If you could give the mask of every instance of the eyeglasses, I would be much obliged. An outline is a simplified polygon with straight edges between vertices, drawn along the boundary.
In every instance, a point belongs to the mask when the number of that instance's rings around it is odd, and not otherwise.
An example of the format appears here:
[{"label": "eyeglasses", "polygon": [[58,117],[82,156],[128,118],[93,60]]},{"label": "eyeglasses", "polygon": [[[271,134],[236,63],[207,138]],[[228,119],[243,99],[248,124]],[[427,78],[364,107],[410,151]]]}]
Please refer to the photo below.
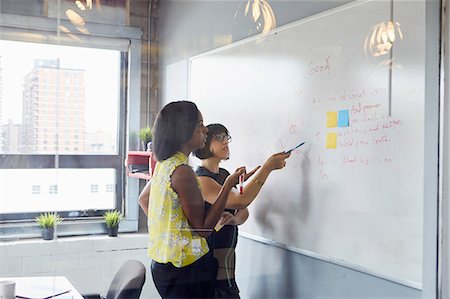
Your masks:
[{"label": "eyeglasses", "polygon": [[231,136],[224,134],[218,134],[220,135],[216,135],[215,134],[214,139],[220,142],[223,142],[225,139],[229,144],[232,140]]}]

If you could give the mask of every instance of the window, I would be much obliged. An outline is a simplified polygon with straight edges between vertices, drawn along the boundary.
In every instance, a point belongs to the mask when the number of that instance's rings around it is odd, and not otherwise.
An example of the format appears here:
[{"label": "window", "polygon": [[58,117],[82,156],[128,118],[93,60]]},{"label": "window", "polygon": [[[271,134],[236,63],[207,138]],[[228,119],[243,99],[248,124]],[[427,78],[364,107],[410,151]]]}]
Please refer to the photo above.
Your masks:
[{"label": "window", "polygon": [[98,193],[99,190],[98,185],[99,184],[91,184],[90,190],[91,188],[91,193]]},{"label": "window", "polygon": [[57,194],[58,192],[58,185],[50,185],[49,188],[49,194]]},{"label": "window", "polygon": [[106,187],[106,191],[107,193],[111,193],[114,192],[114,185],[112,184],[107,184]]},{"label": "window", "polygon": [[40,186],[38,185],[33,185],[32,188],[32,194],[35,195],[40,194]]},{"label": "window", "polygon": [[[74,221],[61,224],[66,227],[60,230],[60,235],[66,235],[104,232],[102,217],[105,210],[118,209],[124,211],[126,218],[121,226],[126,231],[137,230],[138,207],[135,199],[138,192],[137,182],[129,182],[123,169],[128,133],[124,128],[130,131],[139,131],[140,62],[141,32],[133,28],[88,24],[90,35],[57,33],[52,20],[40,18],[40,30],[33,30],[33,17],[0,14],[3,24],[10,22],[11,26],[0,27],[0,136],[6,136],[0,139],[0,224],[2,233],[31,235],[40,233],[32,228],[9,229],[9,225],[19,226],[26,222],[34,223],[34,219],[39,213],[57,211],[63,218]],[[61,19],[61,24],[70,27],[70,22]],[[83,220],[90,220],[90,225],[84,225]],[[8,222],[8,230],[1,226]],[[128,198],[134,199],[127,205]],[[98,186],[112,186],[105,189]]]}]

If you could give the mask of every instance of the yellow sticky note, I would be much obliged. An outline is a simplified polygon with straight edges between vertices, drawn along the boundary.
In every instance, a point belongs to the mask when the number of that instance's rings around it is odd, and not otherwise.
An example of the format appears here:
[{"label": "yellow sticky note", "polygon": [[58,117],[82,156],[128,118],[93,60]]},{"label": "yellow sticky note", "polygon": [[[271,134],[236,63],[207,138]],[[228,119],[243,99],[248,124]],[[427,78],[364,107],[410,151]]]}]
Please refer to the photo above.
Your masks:
[{"label": "yellow sticky note", "polygon": [[337,134],[335,133],[327,133],[326,140],[326,148],[331,149],[336,149],[337,145]]},{"label": "yellow sticky note", "polygon": [[331,112],[327,112],[327,127],[329,128],[333,127],[337,127],[337,123],[338,118],[337,117],[337,112],[335,111]]}]

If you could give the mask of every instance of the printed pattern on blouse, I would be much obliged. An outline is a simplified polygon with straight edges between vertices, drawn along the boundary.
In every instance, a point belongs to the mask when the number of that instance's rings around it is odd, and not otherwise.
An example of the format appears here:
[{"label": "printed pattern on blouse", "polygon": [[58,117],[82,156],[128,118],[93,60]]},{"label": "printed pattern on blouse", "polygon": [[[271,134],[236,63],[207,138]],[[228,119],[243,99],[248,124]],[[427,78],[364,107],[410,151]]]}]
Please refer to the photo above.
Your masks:
[{"label": "printed pattern on blouse", "polygon": [[189,224],[187,219],[182,210],[181,202],[177,193],[171,188],[171,177],[174,170],[179,166],[188,164],[188,159],[182,152],[177,152],[175,155],[161,162],[157,162],[151,183],[151,187],[148,211],[148,228],[149,234],[148,255],[155,261],[161,263],[171,263],[176,267],[183,267],[191,264],[206,254],[209,250],[206,239],[194,232]]}]

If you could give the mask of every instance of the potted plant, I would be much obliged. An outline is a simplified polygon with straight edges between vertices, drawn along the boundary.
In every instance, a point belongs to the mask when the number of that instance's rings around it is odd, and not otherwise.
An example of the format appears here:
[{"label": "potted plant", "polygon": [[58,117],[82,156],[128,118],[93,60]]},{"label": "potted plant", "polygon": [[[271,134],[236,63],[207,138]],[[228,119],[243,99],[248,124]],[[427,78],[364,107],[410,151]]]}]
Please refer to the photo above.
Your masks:
[{"label": "potted plant", "polygon": [[123,218],[123,213],[120,212],[116,210],[112,210],[114,211],[109,211],[105,212],[104,217],[105,221],[108,231],[108,235],[111,237],[116,237],[118,232],[119,223]]},{"label": "potted plant", "polygon": [[44,240],[52,240],[54,237],[54,232],[57,225],[57,224],[61,223],[63,219],[58,215],[60,214],[47,212],[41,214],[35,218],[40,227],[43,229],[42,234]]},{"label": "potted plant", "polygon": [[151,151],[152,132],[152,129],[149,127],[143,127],[145,128],[141,128],[139,134],[143,149],[147,151]]}]

